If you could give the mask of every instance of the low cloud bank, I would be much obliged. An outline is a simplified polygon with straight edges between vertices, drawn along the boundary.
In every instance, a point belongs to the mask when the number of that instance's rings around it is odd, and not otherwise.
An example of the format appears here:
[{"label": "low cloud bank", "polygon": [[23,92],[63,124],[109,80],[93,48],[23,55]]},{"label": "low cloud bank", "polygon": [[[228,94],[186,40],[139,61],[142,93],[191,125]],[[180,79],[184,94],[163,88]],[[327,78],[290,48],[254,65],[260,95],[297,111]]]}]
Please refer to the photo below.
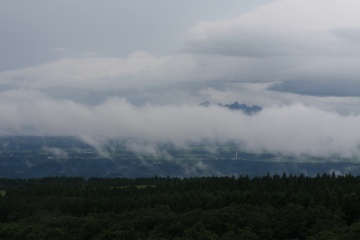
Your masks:
[{"label": "low cloud bank", "polygon": [[219,141],[231,140],[237,142],[244,150],[254,152],[272,152],[286,155],[322,157],[339,157],[354,158],[360,156],[360,136],[359,115],[343,115],[297,104],[287,106],[268,108],[252,116],[248,116],[239,111],[232,111],[215,106],[206,108],[196,105],[167,105],[161,106],[148,104],[140,108],[120,98],[111,98],[93,107],[70,101],[55,101],[46,99],[22,102],[0,102],[0,110],[2,117],[0,124],[0,135],[44,135],[77,136],[83,139],[102,139],[103,144],[108,139],[123,139],[128,138],[141,140],[151,144],[171,142],[177,146],[183,146],[190,142],[197,142],[206,139],[215,139]]}]

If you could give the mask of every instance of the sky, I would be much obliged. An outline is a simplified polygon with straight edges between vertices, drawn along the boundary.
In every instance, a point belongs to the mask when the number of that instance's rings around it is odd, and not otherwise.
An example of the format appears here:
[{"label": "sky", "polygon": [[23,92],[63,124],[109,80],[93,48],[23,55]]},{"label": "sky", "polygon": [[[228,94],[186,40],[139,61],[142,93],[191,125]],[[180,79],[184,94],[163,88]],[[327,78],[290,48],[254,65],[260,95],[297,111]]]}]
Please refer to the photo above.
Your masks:
[{"label": "sky", "polygon": [[[200,141],[204,139],[234,140],[246,150],[254,152],[270,152],[289,155],[331,157],[336,156],[360,159],[360,36],[360,2],[356,0],[230,0],[226,1],[208,0],[184,0],[180,1],[158,0],[52,0],[15,1],[3,0],[0,4],[0,135],[72,135],[85,139],[106,138],[124,138],[143,139],[149,142],[172,142],[181,146],[188,141]],[[206,108],[199,105],[206,101],[225,104],[236,101],[250,105],[259,105],[264,109],[260,113],[250,116],[220,108],[215,105]]]}]

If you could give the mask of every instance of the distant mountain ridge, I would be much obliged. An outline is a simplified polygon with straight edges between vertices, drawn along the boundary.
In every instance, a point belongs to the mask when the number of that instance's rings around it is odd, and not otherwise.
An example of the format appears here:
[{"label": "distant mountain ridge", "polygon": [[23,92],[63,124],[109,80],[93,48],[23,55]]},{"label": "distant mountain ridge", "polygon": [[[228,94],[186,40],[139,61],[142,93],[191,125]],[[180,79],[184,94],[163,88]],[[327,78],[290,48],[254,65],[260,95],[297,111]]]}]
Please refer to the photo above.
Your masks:
[{"label": "distant mountain ridge", "polygon": [[236,101],[234,103],[228,104],[224,104],[218,103],[214,104],[209,101],[207,101],[200,104],[201,106],[208,107],[212,105],[216,105],[222,107],[227,108],[231,110],[240,110],[244,113],[248,115],[252,115],[253,114],[261,111],[262,109],[261,107],[256,105],[250,106],[249,106],[245,104],[244,103],[240,104]]}]

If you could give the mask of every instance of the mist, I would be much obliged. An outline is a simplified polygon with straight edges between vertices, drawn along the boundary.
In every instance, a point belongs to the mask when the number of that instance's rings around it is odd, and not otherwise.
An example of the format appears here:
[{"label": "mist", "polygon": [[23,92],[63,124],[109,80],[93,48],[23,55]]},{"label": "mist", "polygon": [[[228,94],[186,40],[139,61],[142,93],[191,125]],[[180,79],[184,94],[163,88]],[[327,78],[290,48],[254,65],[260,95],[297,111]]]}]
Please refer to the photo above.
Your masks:
[{"label": "mist", "polygon": [[40,100],[17,103],[0,103],[0,110],[3,114],[0,129],[1,135],[77,136],[93,146],[102,146],[110,139],[131,139],[146,142],[147,148],[140,148],[135,143],[128,145],[135,151],[141,151],[152,154],[160,154],[160,150],[151,147],[158,143],[171,143],[178,147],[184,147],[190,142],[200,142],[207,139],[219,141],[235,141],[245,151],[257,153],[268,152],[293,156],[332,157],[356,158],[360,156],[359,115],[341,115],[335,112],[327,111],[300,104],[286,105],[264,109],[260,112],[251,116],[246,115],[239,111],[233,111],[215,106],[205,108],[198,105],[158,105],[148,104],[140,107],[120,98],[110,98],[100,104],[93,106],[89,106],[69,101]]}]

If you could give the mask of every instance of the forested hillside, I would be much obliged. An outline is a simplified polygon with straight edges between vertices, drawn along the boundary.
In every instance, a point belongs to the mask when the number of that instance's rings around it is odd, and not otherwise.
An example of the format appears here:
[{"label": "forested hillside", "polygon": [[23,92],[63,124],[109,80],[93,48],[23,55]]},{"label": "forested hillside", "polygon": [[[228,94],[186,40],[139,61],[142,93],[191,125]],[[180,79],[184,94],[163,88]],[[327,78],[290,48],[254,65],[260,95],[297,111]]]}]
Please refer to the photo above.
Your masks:
[{"label": "forested hillside", "polygon": [[61,137],[21,136],[9,137],[0,137],[0,178],[40,178],[48,176],[76,176],[114,178],[114,177],[131,178],[159,176],[184,177],[247,175],[251,177],[262,176],[268,173],[281,175],[284,171],[288,174],[298,175],[305,172],[307,176],[316,176],[317,172],[335,173],[343,175],[347,173],[354,175],[360,175],[360,164],[358,158],[340,158],[336,156],[325,158],[305,156],[287,156],[279,154],[246,152],[235,141],[219,142],[207,140],[197,143],[190,143],[185,147],[178,147],[170,143],[151,144],[146,142],[138,143],[123,139],[110,141],[100,147],[88,144],[75,137]]},{"label": "forested hillside", "polygon": [[268,175],[261,177],[250,178],[246,176],[234,177],[168,178],[159,177],[130,179],[131,178],[116,178],[50,177],[38,179],[0,179],[0,188],[2,197],[0,197],[0,239],[7,239],[328,239],[357,239],[360,234],[360,176],[340,176],[325,174],[313,177],[286,175]]}]

